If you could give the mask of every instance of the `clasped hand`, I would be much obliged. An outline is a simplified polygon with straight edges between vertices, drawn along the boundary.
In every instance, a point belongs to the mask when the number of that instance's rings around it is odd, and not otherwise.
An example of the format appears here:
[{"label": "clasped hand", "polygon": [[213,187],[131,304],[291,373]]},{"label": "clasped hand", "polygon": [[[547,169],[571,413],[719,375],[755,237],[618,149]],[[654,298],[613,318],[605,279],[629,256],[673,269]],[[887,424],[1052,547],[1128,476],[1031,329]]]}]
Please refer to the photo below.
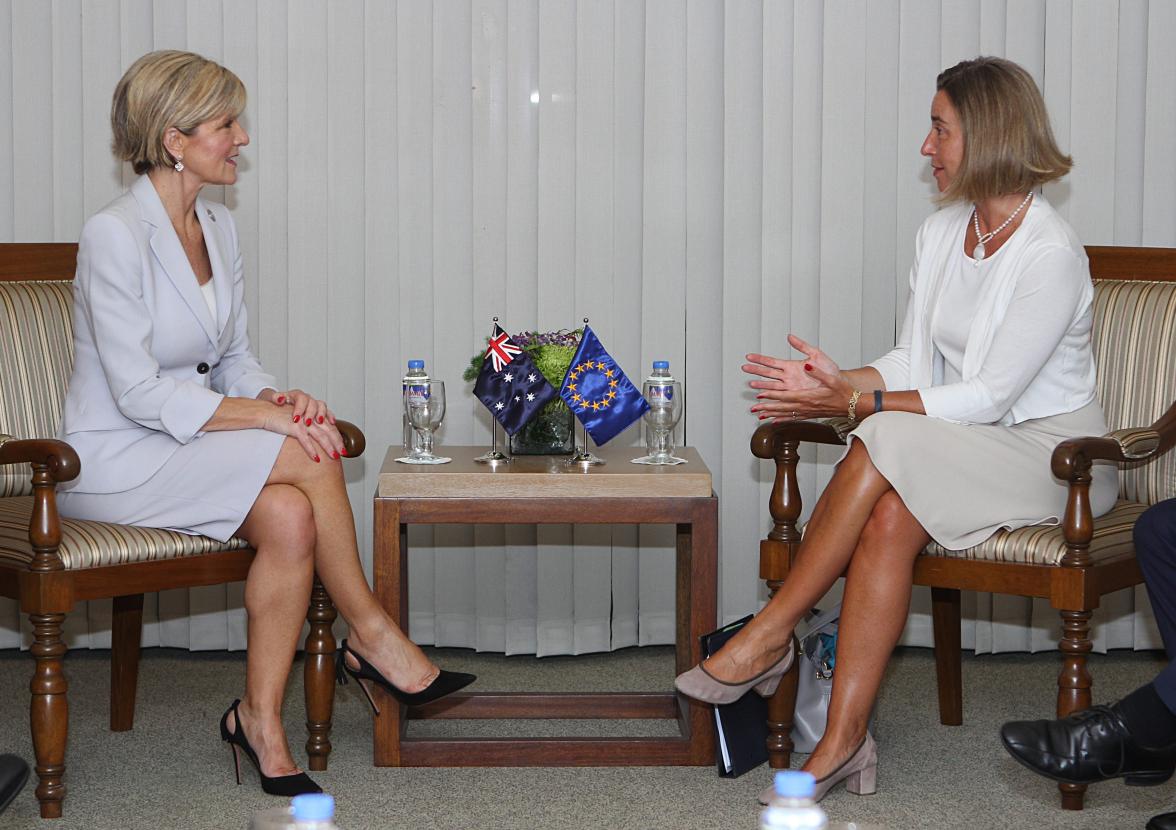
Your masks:
[{"label": "clasped hand", "polygon": [[804,360],[787,360],[760,354],[747,354],[748,362],[741,367],[744,372],[762,378],[749,381],[749,386],[756,391],[757,401],[750,410],[762,420],[798,420],[816,417],[828,417],[846,414],[853,390],[849,382],[843,377],[837,364],[822,351],[791,333],[787,340],[792,347],[806,356]]},{"label": "clasped hand", "polygon": [[343,439],[335,424],[336,419],[324,401],[315,398],[300,389],[291,389],[284,392],[267,390],[258,397],[275,405],[275,416],[265,418],[265,429],[293,437],[313,461],[320,462],[323,455],[335,459],[346,455]]}]

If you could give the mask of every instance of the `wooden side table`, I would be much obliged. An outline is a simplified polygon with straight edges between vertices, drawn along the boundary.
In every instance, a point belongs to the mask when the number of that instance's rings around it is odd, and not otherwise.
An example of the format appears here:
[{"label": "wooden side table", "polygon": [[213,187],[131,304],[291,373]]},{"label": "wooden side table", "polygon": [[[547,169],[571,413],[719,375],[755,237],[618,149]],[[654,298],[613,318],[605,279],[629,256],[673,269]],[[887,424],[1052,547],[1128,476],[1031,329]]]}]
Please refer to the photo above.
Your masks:
[{"label": "wooden side table", "polygon": [[[485,448],[445,446],[444,451],[454,462],[437,466],[411,466],[393,462],[400,452],[396,446],[385,457],[374,502],[374,591],[386,610],[408,630],[407,525],[440,523],[675,524],[677,528],[676,605],[676,671],[685,671],[701,659],[699,637],[715,627],[717,582],[717,499],[712,492],[711,475],[694,448],[678,451],[690,463],[669,468],[629,464],[637,450],[605,447],[596,451],[608,463],[598,467],[567,467],[563,457],[516,457],[512,464],[489,466],[472,461]],[[382,714],[374,718],[374,763],[378,766],[531,766],[708,765],[714,763],[714,729],[711,709],[670,691],[665,693],[459,693],[429,705],[407,710],[380,689],[373,688]],[[668,737],[582,738],[422,738],[405,735],[406,718],[519,719],[542,718],[676,719],[680,735]]]}]

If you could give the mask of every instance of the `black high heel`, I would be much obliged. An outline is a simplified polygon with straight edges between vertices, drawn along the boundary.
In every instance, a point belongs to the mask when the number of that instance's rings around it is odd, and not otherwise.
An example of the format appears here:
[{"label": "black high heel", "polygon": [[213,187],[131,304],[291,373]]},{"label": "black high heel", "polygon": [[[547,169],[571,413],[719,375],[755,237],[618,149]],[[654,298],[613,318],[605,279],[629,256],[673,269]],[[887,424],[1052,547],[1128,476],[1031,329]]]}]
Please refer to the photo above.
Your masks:
[{"label": "black high heel", "polygon": [[[336,671],[338,681],[340,685],[346,685],[348,674],[355,679],[367,698],[376,715],[381,714],[369,690],[363,682],[365,680],[375,682],[402,704],[409,706],[420,706],[434,701],[459,690],[472,683],[477,677],[472,674],[441,670],[438,676],[424,689],[415,693],[404,692],[389,681],[360,655],[348,647],[348,642],[345,638],[338,649]],[[346,654],[353,656],[359,664],[359,669],[352,669],[346,662]]]},{"label": "black high heel", "polygon": [[[240,700],[236,699],[221,719],[220,727],[222,740],[229,743],[233,751],[237,784],[241,784],[239,753],[242,749],[258,770],[263,791],[267,794],[288,797],[309,793],[321,793],[322,789],[304,772],[270,778],[262,773],[257,755],[244,734],[238,711]],[[236,731],[230,733],[228,727],[228,718],[230,714],[234,716]]]}]

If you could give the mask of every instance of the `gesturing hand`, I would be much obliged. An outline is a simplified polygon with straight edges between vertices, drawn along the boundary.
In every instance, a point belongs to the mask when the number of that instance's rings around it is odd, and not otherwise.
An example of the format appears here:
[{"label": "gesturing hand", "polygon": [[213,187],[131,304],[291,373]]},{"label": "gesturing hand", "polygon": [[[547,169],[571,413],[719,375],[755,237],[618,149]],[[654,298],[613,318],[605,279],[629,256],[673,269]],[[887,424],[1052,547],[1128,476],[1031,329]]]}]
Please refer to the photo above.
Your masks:
[{"label": "gesturing hand", "polygon": [[759,354],[750,354],[746,356],[750,362],[742,366],[743,371],[763,379],[750,381],[749,386],[757,392],[757,402],[750,410],[762,419],[793,420],[845,414],[852,391],[851,386],[842,376],[838,365],[821,350],[791,333],[787,339],[792,347],[806,355],[805,360],[787,360]]}]

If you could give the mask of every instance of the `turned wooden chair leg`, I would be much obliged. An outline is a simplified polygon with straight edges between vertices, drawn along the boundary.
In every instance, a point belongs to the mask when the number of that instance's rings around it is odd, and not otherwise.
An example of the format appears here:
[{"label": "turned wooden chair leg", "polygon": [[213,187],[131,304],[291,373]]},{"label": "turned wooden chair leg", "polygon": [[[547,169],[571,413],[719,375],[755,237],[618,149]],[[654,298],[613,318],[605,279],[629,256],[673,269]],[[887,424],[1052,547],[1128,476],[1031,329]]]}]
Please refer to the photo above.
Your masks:
[{"label": "turned wooden chair leg", "polygon": [[63,670],[63,659],[67,649],[61,637],[65,614],[30,614],[29,618],[33,628],[34,640],[30,650],[35,660],[34,674],[30,684],[31,699],[30,720],[36,762],[34,767],[39,779],[35,793],[40,805],[41,818],[59,818],[62,814],[62,804],[66,791],[64,781],[68,720],[67,682]]},{"label": "turned wooden chair leg", "polygon": [[[1087,669],[1087,655],[1092,649],[1092,642],[1089,638],[1089,629],[1092,612],[1062,610],[1060,614],[1062,621],[1062,637],[1058,645],[1063,657],[1061,670],[1058,677],[1057,717],[1063,718],[1073,713],[1087,709],[1092,705],[1092,679]],[[1082,810],[1086,785],[1059,783],[1063,809]]]},{"label": "turned wooden chair leg", "polygon": [[932,587],[933,626],[940,720],[943,725],[962,725],[961,622],[961,592],[956,589]]},{"label": "turned wooden chair leg", "polygon": [[335,689],[335,667],[336,643],[332,628],[337,612],[323,585],[316,576],[307,616],[310,628],[305,645],[304,680],[308,736],[306,747],[311,772],[326,770],[331,747],[330,737]]},{"label": "turned wooden chair leg", "polygon": [[111,673],[110,726],[112,731],[126,731],[133,728],[142,627],[143,593],[129,596],[114,597],[113,602]]},{"label": "turned wooden chair leg", "polygon": [[795,658],[791,667],[782,677],[776,691],[768,701],[768,733],[766,739],[770,769],[789,769],[791,761],[791,754],[794,749],[794,744],[791,736],[794,720],[801,660],[798,641],[794,635],[793,644]]}]

